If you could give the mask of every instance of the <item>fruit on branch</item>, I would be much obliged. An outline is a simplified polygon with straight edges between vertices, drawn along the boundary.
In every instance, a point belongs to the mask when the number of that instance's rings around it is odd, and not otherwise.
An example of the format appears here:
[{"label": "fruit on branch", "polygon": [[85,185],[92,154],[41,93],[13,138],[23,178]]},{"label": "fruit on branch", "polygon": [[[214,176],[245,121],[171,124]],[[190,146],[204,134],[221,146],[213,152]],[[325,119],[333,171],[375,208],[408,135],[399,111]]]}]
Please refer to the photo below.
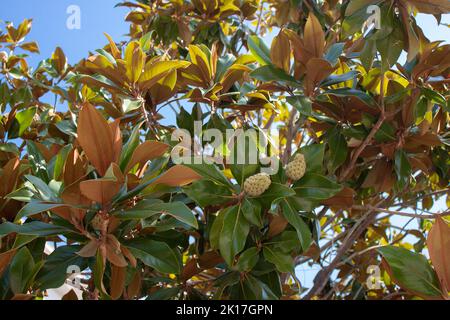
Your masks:
[{"label": "fruit on branch", "polygon": [[250,177],[245,180],[244,185],[244,190],[246,194],[252,197],[256,197],[261,196],[264,192],[268,190],[271,184],[271,180],[269,175],[265,173],[261,173]]},{"label": "fruit on branch", "polygon": [[299,180],[305,175],[306,169],[306,163],[305,158],[303,154],[297,154],[292,162],[289,163],[286,168],[286,173],[287,177],[294,181],[298,181]]}]

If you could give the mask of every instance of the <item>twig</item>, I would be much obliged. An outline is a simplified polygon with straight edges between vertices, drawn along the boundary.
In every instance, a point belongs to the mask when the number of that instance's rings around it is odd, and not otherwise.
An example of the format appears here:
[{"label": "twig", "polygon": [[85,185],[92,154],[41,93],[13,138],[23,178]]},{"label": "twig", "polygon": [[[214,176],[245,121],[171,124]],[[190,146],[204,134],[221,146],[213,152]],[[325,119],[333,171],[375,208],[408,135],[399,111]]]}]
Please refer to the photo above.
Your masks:
[{"label": "twig", "polygon": [[379,130],[386,119],[384,99],[384,79],[385,77],[383,72],[382,75],[380,87],[380,91],[379,104],[381,108],[381,114],[377,122],[369,134],[364,141],[358,148],[353,155],[350,165],[345,169],[340,178],[340,182],[344,181],[354,168],[357,162],[359,157],[375,136]]},{"label": "twig", "polygon": [[450,211],[444,212],[445,213],[427,214],[418,214],[410,213],[399,211],[395,211],[382,208],[377,208],[369,206],[370,207],[362,206],[353,206],[353,209],[360,210],[366,210],[368,209],[377,212],[383,213],[387,213],[390,215],[395,215],[414,218],[425,219],[434,219],[438,217],[441,217],[450,216]]},{"label": "twig", "polygon": [[[311,299],[322,291],[326,285],[332,273],[341,261],[342,257],[352,245],[356,239],[360,236],[373,221],[378,213],[373,210],[369,210],[369,212],[356,223],[350,231],[348,235],[342,244],[337,252],[335,257],[331,263],[325,268],[320,271],[316,277],[313,288],[309,292],[305,297],[306,301],[307,300]],[[388,199],[384,200],[381,200],[375,207],[379,206]]]},{"label": "twig", "polygon": [[286,146],[285,151],[283,157],[283,163],[286,165],[292,153],[292,141],[296,132],[295,129],[296,131],[297,125],[294,129],[294,122],[296,117],[298,113],[298,111],[294,108],[291,112],[288,125],[288,131],[286,137]]}]

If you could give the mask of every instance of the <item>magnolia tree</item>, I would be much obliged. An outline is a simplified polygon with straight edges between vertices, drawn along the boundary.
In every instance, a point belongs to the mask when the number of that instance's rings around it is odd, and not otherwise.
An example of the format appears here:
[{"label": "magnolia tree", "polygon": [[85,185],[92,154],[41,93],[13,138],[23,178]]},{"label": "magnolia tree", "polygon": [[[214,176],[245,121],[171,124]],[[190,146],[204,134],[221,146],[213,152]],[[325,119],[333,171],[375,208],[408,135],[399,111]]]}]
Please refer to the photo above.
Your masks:
[{"label": "magnolia tree", "polygon": [[[433,15],[439,24],[442,15],[450,12],[448,0],[265,1],[261,0],[143,0],[117,4],[131,9],[125,20],[130,24],[127,40],[119,43],[106,34],[104,46],[77,63],[69,63],[61,47],[34,69],[27,64],[27,55],[39,52],[38,44],[25,39],[31,28],[31,19],[17,26],[6,24],[0,34],[0,299],[42,299],[50,290],[68,283],[74,288],[63,298],[104,299],[449,299],[450,282],[449,180],[450,176],[449,111],[450,46],[442,41],[431,42],[416,22],[417,13]],[[319,270],[307,285],[301,280],[299,269]]]}]

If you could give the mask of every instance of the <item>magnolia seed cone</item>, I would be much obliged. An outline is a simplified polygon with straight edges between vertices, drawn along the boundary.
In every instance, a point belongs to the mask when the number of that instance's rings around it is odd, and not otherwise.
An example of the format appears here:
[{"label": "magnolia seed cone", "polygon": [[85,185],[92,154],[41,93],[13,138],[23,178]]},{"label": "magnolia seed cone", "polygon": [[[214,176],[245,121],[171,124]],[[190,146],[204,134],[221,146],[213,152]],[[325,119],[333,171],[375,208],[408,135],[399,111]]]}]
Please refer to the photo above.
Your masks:
[{"label": "magnolia seed cone", "polygon": [[297,154],[293,161],[288,164],[286,168],[286,173],[287,177],[294,181],[298,181],[299,180],[305,175],[306,169],[306,163],[305,158],[303,154]]},{"label": "magnolia seed cone", "polygon": [[247,178],[244,184],[244,190],[246,194],[252,197],[257,197],[261,195],[266,191],[267,191],[271,184],[271,180],[269,175],[265,173],[261,173]]}]

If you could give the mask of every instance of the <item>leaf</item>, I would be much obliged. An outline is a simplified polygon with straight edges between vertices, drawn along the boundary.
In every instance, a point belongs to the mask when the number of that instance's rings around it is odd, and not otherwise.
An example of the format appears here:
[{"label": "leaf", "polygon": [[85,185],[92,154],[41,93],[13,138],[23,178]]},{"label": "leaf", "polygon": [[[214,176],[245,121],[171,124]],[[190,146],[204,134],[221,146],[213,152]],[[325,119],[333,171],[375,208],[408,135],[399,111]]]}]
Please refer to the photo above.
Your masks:
[{"label": "leaf", "polygon": [[174,61],[155,61],[157,62],[149,61],[145,66],[144,72],[139,80],[140,86],[145,89],[149,89],[159,81],[168,75],[174,70],[183,69],[187,67],[192,63],[185,61],[172,60]]},{"label": "leaf", "polygon": [[341,130],[337,127],[336,127],[329,131],[328,137],[329,155],[328,168],[329,172],[333,174],[336,170],[338,168],[343,164],[344,164],[347,158],[348,154],[348,146],[345,137],[341,132]]},{"label": "leaf", "polygon": [[18,250],[14,249],[6,252],[0,253],[0,279],[3,275],[3,274],[9,266],[11,261]]},{"label": "leaf", "polygon": [[138,203],[134,208],[123,211],[118,214],[117,217],[122,220],[145,219],[153,216],[157,214],[165,214],[171,216],[176,219],[194,228],[198,229],[198,223],[195,216],[191,210],[183,203],[179,202],[166,203],[156,202],[151,200],[149,201],[144,200]]},{"label": "leaf", "polygon": [[263,228],[262,209],[260,204],[258,200],[252,199],[248,198],[244,199],[242,204],[242,208],[244,215],[247,221],[254,225],[260,227],[258,228]]},{"label": "leaf", "polygon": [[356,78],[359,73],[358,71],[351,71],[346,73],[337,75],[335,74],[331,75],[324,80],[319,86],[324,87],[329,86],[356,79]]},{"label": "leaf", "polygon": [[86,102],[80,112],[78,122],[78,140],[88,158],[92,164],[103,177],[104,175],[112,163],[118,161],[118,155],[115,155],[113,135],[110,127],[107,122],[99,112],[90,104]]},{"label": "leaf", "polygon": [[172,187],[180,187],[185,186],[193,182],[201,179],[201,176],[187,166],[183,165],[176,165],[167,171],[154,181],[151,185],[156,185],[161,184],[166,185]]},{"label": "leaf", "polygon": [[335,66],[337,63],[339,58],[342,54],[345,46],[345,43],[341,43],[343,42],[339,43],[336,43],[331,46],[330,47],[324,58],[333,66]]},{"label": "leaf", "polygon": [[405,152],[402,150],[397,150],[395,154],[395,171],[397,175],[398,181],[400,188],[402,188],[406,187],[409,182],[412,169],[407,156]]},{"label": "leaf", "polygon": [[[422,13],[433,14],[446,14],[450,12],[450,3],[446,0],[408,0],[407,3],[417,8],[418,11]],[[405,3],[407,1],[401,0]]]},{"label": "leaf", "polygon": [[67,59],[63,51],[60,47],[57,47],[52,55],[51,60],[52,58],[52,63],[59,75],[62,75],[65,70],[67,66]]},{"label": "leaf", "polygon": [[266,300],[277,300],[279,299],[268,285],[262,281],[249,274],[242,280],[232,288],[236,292],[232,292],[232,295],[236,297],[240,300],[251,300],[255,301]]},{"label": "leaf", "polygon": [[282,199],[290,197],[295,195],[295,191],[291,188],[283,184],[273,182],[269,188],[264,194],[257,198],[265,207],[273,207],[277,205]]},{"label": "leaf", "polygon": [[27,140],[27,147],[28,159],[30,162],[33,174],[35,176],[46,182],[49,182],[49,175],[47,171],[47,165],[46,161],[44,157],[37,146],[33,141],[29,140]]},{"label": "leaf", "polygon": [[438,92],[427,88],[421,88],[421,93],[430,100],[435,102],[443,107],[446,107],[447,103],[445,97]]},{"label": "leaf", "polygon": [[439,282],[435,272],[431,267],[425,257],[421,255],[400,247],[388,246],[378,249],[386,261],[389,267],[388,270],[390,276],[401,288],[425,298],[437,298],[441,297],[441,292],[439,288]]},{"label": "leaf", "polygon": [[250,228],[249,224],[246,220],[243,213],[241,204],[230,208],[226,211],[223,222],[223,226],[221,232],[219,243],[220,250],[221,254],[229,266],[233,266],[235,256],[243,250],[245,245]]},{"label": "leaf", "polygon": [[39,53],[39,48],[38,43],[33,41],[34,42],[27,42],[20,45],[20,48],[24,50],[28,51],[32,53]]},{"label": "leaf", "polygon": [[42,237],[47,236],[57,235],[69,233],[73,231],[64,227],[54,225],[45,223],[38,221],[34,221],[32,222],[23,224],[23,225],[14,224],[9,222],[5,222],[0,225],[0,238],[1,238],[12,233],[15,233],[23,235],[38,236]]},{"label": "leaf", "polygon": [[111,52],[114,58],[119,59],[121,58],[121,53],[116,44],[113,40],[111,36],[109,34],[105,33],[104,34],[108,40],[110,46]]},{"label": "leaf", "polygon": [[259,64],[263,66],[269,64],[271,64],[270,51],[268,47],[267,47],[262,39],[256,36],[250,36],[248,40],[248,47],[250,51],[253,55]]},{"label": "leaf", "polygon": [[38,178],[34,176],[30,175],[26,175],[25,177],[28,181],[32,183],[39,193],[40,197],[43,201],[51,201],[55,202],[57,201],[57,197],[54,192],[45,182]]},{"label": "leaf", "polygon": [[10,139],[14,139],[20,137],[24,134],[27,129],[29,129],[32,123],[37,110],[37,108],[28,108],[16,114],[15,119],[11,127],[8,132],[8,138]]},{"label": "leaf", "polygon": [[304,35],[304,44],[307,49],[317,58],[322,58],[324,53],[325,43],[325,37],[324,32],[321,25],[319,21],[314,14],[310,11],[307,22],[305,26]]},{"label": "leaf", "polygon": [[257,69],[250,73],[250,76],[260,81],[265,82],[275,81],[280,82],[296,83],[296,79],[288,74],[283,70],[276,67],[271,64],[269,64],[261,67]]},{"label": "leaf", "polygon": [[119,192],[122,186],[118,181],[103,179],[99,180],[94,180],[84,181],[80,183],[80,191],[86,198],[104,206],[110,203],[113,199]]},{"label": "leaf", "polygon": [[168,274],[180,274],[182,266],[180,253],[175,249],[170,248],[166,243],[147,239],[136,239],[124,244],[137,259],[141,260],[144,264],[153,268],[160,272]]},{"label": "leaf", "polygon": [[308,97],[304,96],[296,95],[298,96],[290,96],[286,98],[286,101],[294,107],[302,114],[306,116],[310,116],[312,112],[312,103],[310,99]]},{"label": "leaf", "polygon": [[323,94],[326,95],[332,95],[340,97],[344,97],[353,96],[357,98],[361,101],[365,103],[367,105],[371,107],[376,107],[377,105],[376,101],[371,96],[364,92],[356,89],[342,88],[338,88],[340,89],[329,90],[324,92]]},{"label": "leaf", "polygon": [[326,200],[332,197],[338,193],[342,190],[342,186],[336,183],[321,175],[314,173],[307,173],[302,179],[296,182],[293,186],[297,196],[305,199],[315,201]]},{"label": "leaf", "polygon": [[289,38],[282,32],[281,32],[273,39],[270,54],[272,63],[278,68],[284,70],[288,75],[290,72],[290,63],[291,51]]},{"label": "leaf", "polygon": [[104,244],[104,246],[106,253],[106,257],[109,262],[113,265],[119,267],[125,267],[129,266],[122,252],[121,247],[122,247],[120,243],[117,238],[113,235],[112,234],[108,234],[107,236],[106,234],[106,240]]},{"label": "leaf", "polygon": [[125,284],[127,272],[126,268],[117,267],[112,265],[111,269],[110,292],[111,297],[113,300],[117,300],[121,297],[123,292],[125,288]]},{"label": "leaf", "polygon": [[329,199],[322,202],[322,204],[335,208],[344,208],[342,209],[350,208],[353,206],[355,198],[355,194],[356,194],[354,190],[348,187],[344,187],[341,192],[340,192],[333,197]]},{"label": "leaf", "polygon": [[168,145],[160,142],[154,141],[146,141],[135,149],[130,160],[125,169],[125,173],[127,173],[138,164],[142,169],[147,162],[160,157],[164,155],[168,151],[169,147]]},{"label": "leaf", "polygon": [[127,46],[125,50],[126,74],[131,83],[136,83],[139,79],[143,71],[145,60],[145,56],[140,45],[139,41],[131,41]]},{"label": "leaf", "polygon": [[77,295],[74,289],[71,289],[69,292],[62,297],[61,301],[77,301],[79,300]]},{"label": "leaf", "polygon": [[218,184],[227,187],[231,187],[232,189],[232,185],[231,183],[225,176],[222,172],[216,165],[202,164],[186,164],[185,166],[192,169],[193,170],[201,177],[207,180],[213,181]]},{"label": "leaf", "polygon": [[275,265],[278,271],[284,273],[290,273],[294,272],[294,263],[293,259],[290,255],[277,250],[270,246],[264,246],[263,251],[265,259]]},{"label": "leaf", "polygon": [[213,76],[213,71],[211,63],[209,58],[205,52],[209,50],[207,48],[204,52],[202,49],[207,47],[202,46],[190,45],[188,49],[189,49],[189,55],[193,64],[196,66],[200,73],[199,75],[203,80],[205,84],[209,84]]},{"label": "leaf", "polygon": [[390,35],[385,38],[376,41],[376,46],[382,58],[383,65],[385,70],[391,67],[396,64],[401,54],[404,47],[403,37],[403,33],[400,28],[396,28]]},{"label": "leaf", "polygon": [[450,291],[450,254],[449,256],[450,248],[450,228],[446,222],[441,218],[437,217],[435,222],[433,226],[428,235],[427,241],[427,245],[431,260],[438,277],[440,281],[442,290],[444,294]]},{"label": "leaf", "polygon": [[308,250],[312,243],[312,235],[310,230],[307,224],[303,220],[300,216],[293,203],[291,203],[289,199],[283,199],[281,202],[281,208],[284,216],[289,223],[294,227],[297,232],[298,238],[300,242],[304,253]]},{"label": "leaf", "polygon": [[313,144],[308,146],[302,147],[299,152],[305,156],[306,166],[306,172],[314,172],[318,173],[322,171],[323,171],[324,154],[325,150],[325,144]]},{"label": "leaf", "polygon": [[230,201],[232,194],[229,189],[221,185],[218,185],[211,181],[207,180],[199,180],[201,181],[196,181],[189,186],[183,188],[184,193],[191,199],[196,202],[199,206],[203,207],[215,205],[219,205]]},{"label": "leaf", "polygon": [[133,130],[127,142],[124,146],[121,155],[119,163],[120,169],[124,172],[134,152],[139,145],[140,141],[139,138],[141,126],[141,124],[138,124]]},{"label": "leaf", "polygon": [[321,58],[314,58],[309,60],[306,66],[305,90],[306,96],[310,96],[314,93],[316,88],[320,85],[321,82],[325,79],[331,74],[332,74],[335,68],[331,66],[329,62]]},{"label": "leaf", "polygon": [[34,260],[29,250],[25,247],[18,251],[12,260],[9,270],[9,276],[10,286],[13,293],[16,294],[26,293],[28,283],[32,275],[35,265]]},{"label": "leaf", "polygon": [[223,258],[215,251],[210,251],[205,253],[198,258],[190,259],[186,264],[181,275],[181,280],[186,281],[190,279],[196,275],[199,274],[205,270],[211,269],[224,262]]},{"label": "leaf", "polygon": [[254,247],[243,252],[240,256],[238,261],[235,266],[236,269],[241,272],[249,272],[254,268],[257,263],[259,259],[259,255],[260,251],[258,248]]},{"label": "leaf", "polygon": [[15,218],[15,222],[19,221],[23,218],[32,216],[40,213],[49,211],[53,209],[65,207],[67,207],[68,206],[63,204],[57,203],[48,203],[44,202],[32,201],[24,206],[18,213]]},{"label": "leaf", "polygon": [[88,260],[82,257],[77,254],[80,250],[82,246],[74,245],[68,246],[61,246],[55,249],[48,257],[45,262],[45,263],[37,275],[35,282],[41,290],[60,288],[65,282],[68,276],[68,272],[76,266],[81,271],[86,270]]}]

